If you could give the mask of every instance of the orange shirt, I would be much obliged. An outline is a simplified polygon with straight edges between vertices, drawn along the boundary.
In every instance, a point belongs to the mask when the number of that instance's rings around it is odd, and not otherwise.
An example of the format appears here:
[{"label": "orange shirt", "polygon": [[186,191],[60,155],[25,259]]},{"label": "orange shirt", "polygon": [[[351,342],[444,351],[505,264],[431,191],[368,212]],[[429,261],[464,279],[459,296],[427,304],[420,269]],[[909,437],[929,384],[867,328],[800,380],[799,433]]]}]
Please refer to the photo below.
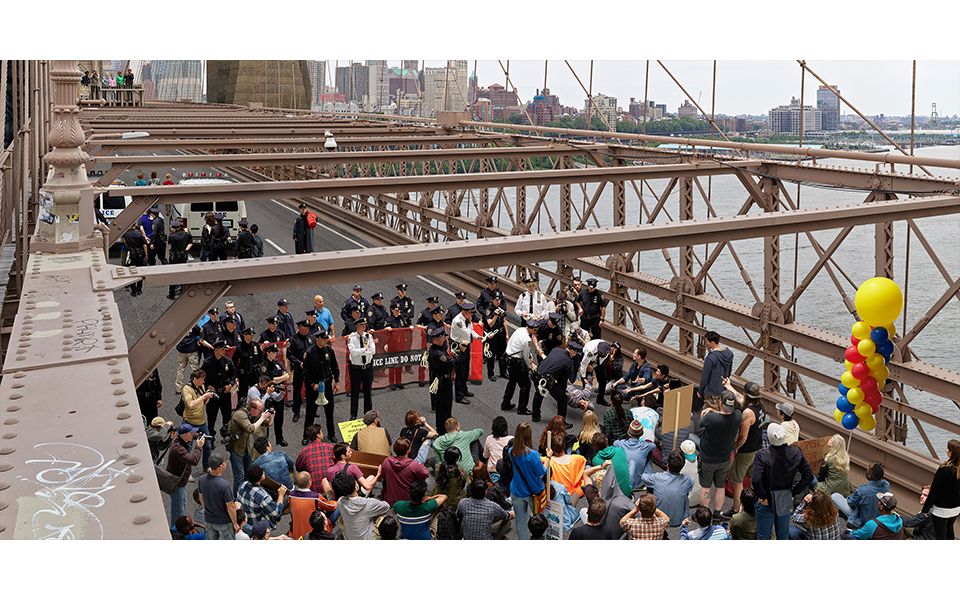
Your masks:
[{"label": "orange shirt", "polygon": [[555,459],[550,459],[551,479],[564,485],[572,497],[572,501],[576,502],[582,494],[582,482],[583,472],[586,466],[586,458],[580,455],[567,455],[570,459],[567,464],[558,463]]}]

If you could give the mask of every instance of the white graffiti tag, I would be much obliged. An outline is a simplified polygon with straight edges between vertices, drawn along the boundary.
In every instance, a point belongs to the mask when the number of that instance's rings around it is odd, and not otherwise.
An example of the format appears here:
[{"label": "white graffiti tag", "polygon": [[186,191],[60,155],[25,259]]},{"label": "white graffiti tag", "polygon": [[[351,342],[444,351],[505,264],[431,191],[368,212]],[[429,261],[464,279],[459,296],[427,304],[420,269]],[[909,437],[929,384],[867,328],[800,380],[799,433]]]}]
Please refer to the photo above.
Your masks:
[{"label": "white graffiti tag", "polygon": [[42,505],[33,513],[31,525],[34,539],[103,539],[103,529],[101,521],[92,510],[103,507],[106,501],[103,494],[115,487],[114,482],[118,477],[125,477],[134,472],[135,468],[125,466],[119,470],[112,466],[118,459],[105,460],[101,453],[87,446],[67,443],[44,443],[34,448],[50,458],[46,459],[27,460],[26,464],[50,465],[37,473],[35,479],[20,478],[35,484],[40,488],[34,495]]}]

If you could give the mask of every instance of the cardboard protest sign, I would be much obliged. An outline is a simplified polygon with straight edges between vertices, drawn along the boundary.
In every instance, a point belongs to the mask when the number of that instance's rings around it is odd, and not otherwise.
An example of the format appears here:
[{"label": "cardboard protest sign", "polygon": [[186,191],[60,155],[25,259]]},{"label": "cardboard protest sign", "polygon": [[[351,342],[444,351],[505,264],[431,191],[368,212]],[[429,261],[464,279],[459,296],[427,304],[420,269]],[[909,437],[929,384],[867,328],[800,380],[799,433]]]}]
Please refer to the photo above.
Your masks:
[{"label": "cardboard protest sign", "polygon": [[338,423],[338,427],[341,433],[341,438],[345,444],[350,444],[356,433],[366,427],[362,419],[357,419],[355,420]]},{"label": "cardboard protest sign", "polygon": [[664,401],[661,432],[665,434],[671,432],[681,429],[690,425],[693,399],[693,395],[694,385],[689,385],[675,390],[671,390],[664,392]]},{"label": "cardboard protest sign", "polygon": [[818,470],[823,457],[829,451],[828,442],[832,436],[805,440],[801,440],[793,444],[793,446],[799,448],[803,453],[815,475]]}]

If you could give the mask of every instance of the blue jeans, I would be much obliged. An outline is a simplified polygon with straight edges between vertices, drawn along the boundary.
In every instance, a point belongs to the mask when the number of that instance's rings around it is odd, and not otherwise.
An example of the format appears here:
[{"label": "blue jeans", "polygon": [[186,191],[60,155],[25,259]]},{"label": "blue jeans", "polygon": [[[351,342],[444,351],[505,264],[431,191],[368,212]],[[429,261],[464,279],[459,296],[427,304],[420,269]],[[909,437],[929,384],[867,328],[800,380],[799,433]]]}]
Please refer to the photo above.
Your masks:
[{"label": "blue jeans", "polygon": [[175,527],[175,522],[178,517],[184,515],[186,504],[186,487],[178,487],[175,492],[171,496],[170,525],[171,529]]},{"label": "blue jeans", "polygon": [[222,524],[213,524],[208,522],[205,526],[206,530],[206,540],[236,540],[235,535],[234,528],[232,523]]},{"label": "blue jeans", "polygon": [[246,472],[252,465],[251,457],[248,452],[241,456],[235,453],[230,446],[227,446],[233,478],[233,491],[235,498],[239,487],[245,479]]},{"label": "blue jeans", "polygon": [[425,439],[422,443],[419,449],[418,454],[415,460],[421,464],[425,464],[426,459],[427,461],[428,454],[436,438],[430,439]]},{"label": "blue jeans", "polygon": [[775,525],[777,540],[788,540],[788,530],[790,514],[780,515],[775,514],[770,506],[757,502],[755,514],[758,540],[767,540],[771,539],[771,532]]},{"label": "blue jeans", "polygon": [[516,518],[516,527],[519,540],[525,540],[529,539],[527,525],[529,517],[534,512],[534,504],[532,496],[526,497],[513,497],[513,507]]},{"label": "blue jeans", "polygon": [[807,535],[805,531],[799,527],[791,525],[789,526],[787,536],[789,540],[804,540],[808,539]]},{"label": "blue jeans", "polygon": [[830,496],[833,502],[843,516],[845,520],[849,518],[850,514],[852,513],[852,509],[847,502],[846,497],[839,493],[835,492]]}]

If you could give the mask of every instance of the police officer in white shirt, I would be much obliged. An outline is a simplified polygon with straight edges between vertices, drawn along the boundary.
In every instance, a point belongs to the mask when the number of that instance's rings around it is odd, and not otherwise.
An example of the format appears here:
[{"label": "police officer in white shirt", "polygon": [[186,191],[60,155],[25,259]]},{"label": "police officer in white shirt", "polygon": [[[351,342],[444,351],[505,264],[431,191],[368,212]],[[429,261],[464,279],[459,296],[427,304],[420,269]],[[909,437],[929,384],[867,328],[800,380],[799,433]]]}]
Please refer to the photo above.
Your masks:
[{"label": "police officer in white shirt", "polygon": [[[601,376],[599,368],[608,357],[611,349],[610,344],[600,339],[595,339],[587,342],[583,347],[583,357],[580,364],[579,371],[579,375],[581,379],[586,380],[587,372],[588,367],[593,366],[593,372],[598,375],[598,386],[607,384],[605,374]],[[602,382],[600,381],[602,376]]]},{"label": "police officer in white shirt", "polygon": [[528,291],[521,294],[516,304],[515,311],[518,316],[524,321],[530,318],[542,320],[547,312],[547,306],[548,300],[543,294],[536,289],[537,284],[537,280],[531,277],[524,281]]},{"label": "police officer in white shirt", "polygon": [[507,343],[506,356],[507,356],[509,377],[501,405],[501,410],[511,410],[516,406],[511,402],[516,386],[520,389],[518,410],[517,415],[528,415],[532,414],[528,409],[531,385],[532,384],[529,374],[532,364],[532,335],[539,325],[535,319],[528,319],[525,323],[525,327],[518,328],[510,337]]},{"label": "police officer in white shirt", "polygon": [[483,339],[482,335],[476,333],[472,325],[472,318],[475,307],[473,303],[463,302],[460,307],[460,313],[452,319],[450,333],[450,340],[453,345],[452,350],[456,353],[455,366],[456,375],[455,384],[455,402],[462,404],[469,404],[470,402],[467,398],[475,395],[467,390],[467,379],[469,374],[470,356],[469,346],[473,339]]},{"label": "police officer in white shirt", "polygon": [[361,317],[356,323],[356,331],[349,335],[347,341],[350,362],[349,373],[351,390],[350,421],[357,418],[359,395],[362,389],[364,396],[364,412],[372,411],[372,402],[371,393],[373,378],[372,362],[376,349],[376,340],[372,335],[366,332],[366,319]]}]

